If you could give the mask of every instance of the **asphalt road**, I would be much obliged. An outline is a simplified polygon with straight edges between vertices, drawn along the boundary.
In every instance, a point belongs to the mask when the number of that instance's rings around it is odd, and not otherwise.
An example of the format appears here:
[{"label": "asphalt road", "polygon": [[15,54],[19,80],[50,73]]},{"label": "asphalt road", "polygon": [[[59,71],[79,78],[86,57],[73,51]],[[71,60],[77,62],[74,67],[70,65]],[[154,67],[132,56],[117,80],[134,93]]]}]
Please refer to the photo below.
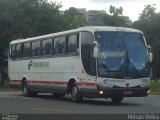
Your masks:
[{"label": "asphalt road", "polygon": [[8,113],[15,114],[13,113],[22,114],[22,113],[29,114],[79,114],[123,114],[150,113],[154,113],[152,114],[160,113],[160,96],[158,95],[150,95],[147,97],[140,97],[124,98],[124,99],[120,105],[114,105],[111,101],[110,99],[86,99],[81,103],[73,103],[69,96],[66,96],[62,98],[54,98],[49,94],[40,94],[36,97],[23,97],[21,91],[9,92],[0,91],[0,113]]}]

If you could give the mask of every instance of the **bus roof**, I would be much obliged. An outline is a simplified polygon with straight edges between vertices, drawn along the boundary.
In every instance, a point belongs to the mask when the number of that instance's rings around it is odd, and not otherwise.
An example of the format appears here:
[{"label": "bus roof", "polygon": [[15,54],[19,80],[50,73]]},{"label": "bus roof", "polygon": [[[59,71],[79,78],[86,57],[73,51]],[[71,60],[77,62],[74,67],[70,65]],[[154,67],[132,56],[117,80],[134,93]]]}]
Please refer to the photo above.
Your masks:
[{"label": "bus roof", "polygon": [[141,31],[136,29],[124,27],[119,27],[103,26],[84,26],[86,27],[82,27],[75,29],[69,30],[55,33],[44,35],[30,38],[20,39],[14,40],[9,44],[15,44],[23,42],[38,40],[42,39],[46,39],[53,38],[53,37],[62,35],[74,33],[84,31],[86,31],[94,33],[96,31],[112,31],[127,32],[142,33]]}]

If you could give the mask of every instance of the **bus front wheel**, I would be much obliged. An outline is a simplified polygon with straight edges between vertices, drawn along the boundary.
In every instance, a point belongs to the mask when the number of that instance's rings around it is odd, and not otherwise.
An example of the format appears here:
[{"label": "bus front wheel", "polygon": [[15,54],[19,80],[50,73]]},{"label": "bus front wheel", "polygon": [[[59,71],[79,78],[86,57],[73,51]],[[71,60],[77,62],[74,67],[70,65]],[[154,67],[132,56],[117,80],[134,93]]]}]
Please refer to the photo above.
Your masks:
[{"label": "bus front wheel", "polygon": [[122,102],[123,98],[122,96],[115,96],[111,97],[111,99],[114,104],[118,104]]},{"label": "bus front wheel", "polygon": [[76,84],[74,83],[72,87],[71,96],[73,101],[76,102],[81,102],[83,99],[83,97],[78,94],[78,88]]}]

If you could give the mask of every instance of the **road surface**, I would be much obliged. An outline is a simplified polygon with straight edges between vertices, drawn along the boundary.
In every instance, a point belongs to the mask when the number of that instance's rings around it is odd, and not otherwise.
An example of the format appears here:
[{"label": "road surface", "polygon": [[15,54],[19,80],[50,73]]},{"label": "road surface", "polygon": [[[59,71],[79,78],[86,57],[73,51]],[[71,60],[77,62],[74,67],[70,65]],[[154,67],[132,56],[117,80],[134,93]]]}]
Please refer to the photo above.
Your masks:
[{"label": "road surface", "polygon": [[120,105],[114,105],[111,101],[110,99],[86,99],[81,103],[73,103],[69,96],[67,96],[60,98],[54,98],[49,94],[40,94],[36,97],[24,97],[20,91],[9,92],[5,91],[0,91],[0,113],[17,113],[22,114],[20,113],[31,114],[41,114],[39,113],[46,114],[96,114],[116,114],[145,113],[160,113],[160,96],[158,95],[150,95],[147,97],[138,97],[124,98],[124,99]]}]

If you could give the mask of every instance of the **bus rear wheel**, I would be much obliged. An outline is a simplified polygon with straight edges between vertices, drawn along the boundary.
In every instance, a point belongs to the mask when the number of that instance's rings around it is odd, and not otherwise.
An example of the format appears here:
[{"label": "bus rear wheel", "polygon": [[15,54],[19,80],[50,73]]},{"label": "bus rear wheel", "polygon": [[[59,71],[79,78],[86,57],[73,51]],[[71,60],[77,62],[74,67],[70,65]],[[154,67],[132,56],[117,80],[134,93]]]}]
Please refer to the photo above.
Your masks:
[{"label": "bus rear wheel", "polygon": [[27,97],[36,96],[37,94],[37,92],[31,91],[29,90],[28,85],[26,80],[25,80],[22,85],[22,88],[23,96]]},{"label": "bus rear wheel", "polygon": [[81,102],[83,99],[83,97],[78,94],[78,88],[76,84],[74,83],[72,87],[71,95],[73,103],[74,102]]},{"label": "bus rear wheel", "polygon": [[120,104],[122,102],[123,98],[122,96],[115,96],[111,97],[112,102],[115,104]]}]

